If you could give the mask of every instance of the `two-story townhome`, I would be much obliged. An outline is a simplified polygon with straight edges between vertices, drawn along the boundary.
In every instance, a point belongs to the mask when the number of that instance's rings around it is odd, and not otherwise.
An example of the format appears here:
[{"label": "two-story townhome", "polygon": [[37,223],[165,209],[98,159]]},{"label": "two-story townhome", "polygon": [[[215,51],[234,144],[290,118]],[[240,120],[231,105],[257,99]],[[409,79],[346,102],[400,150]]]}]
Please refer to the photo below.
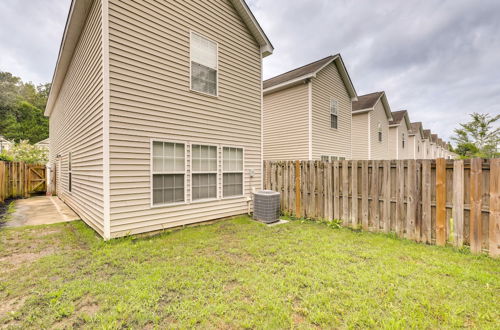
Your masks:
[{"label": "two-story townhome", "polygon": [[359,96],[357,101],[352,102],[352,158],[361,160],[382,159],[389,159],[389,122],[393,119],[389,103],[385,92],[382,91]]},{"label": "two-story townhome", "polygon": [[408,137],[411,132],[411,124],[409,119],[407,110],[402,110],[398,111],[392,112],[392,116],[393,120],[389,122],[389,159],[409,159],[411,154],[410,149],[408,145]]},{"label": "two-story townhome", "polygon": [[341,56],[337,54],[322,59],[264,81],[264,160],[312,160],[351,159],[351,139],[352,101],[357,100],[357,95]]},{"label": "two-story townhome", "polygon": [[151,231],[245,213],[251,208],[251,190],[261,188],[262,168],[262,58],[272,53],[273,47],[243,0],[169,1],[73,0],[71,5],[45,114],[50,117],[50,162],[57,167],[57,195],[76,211],[84,221],[106,239],[132,234]]},{"label": "two-story townhome", "polygon": [[423,127],[421,122],[415,122],[411,124],[411,131],[409,134],[408,147],[409,145],[409,159],[424,159],[423,134]]},{"label": "two-story townhome", "polygon": [[431,134],[431,147],[432,155],[431,159],[435,159],[439,157],[439,150],[438,139],[438,135],[436,134]]},{"label": "two-story townhome", "polygon": [[423,129],[423,148],[424,150],[423,155],[423,159],[431,159],[432,153],[431,155],[432,150],[431,145],[431,130],[429,129]]}]

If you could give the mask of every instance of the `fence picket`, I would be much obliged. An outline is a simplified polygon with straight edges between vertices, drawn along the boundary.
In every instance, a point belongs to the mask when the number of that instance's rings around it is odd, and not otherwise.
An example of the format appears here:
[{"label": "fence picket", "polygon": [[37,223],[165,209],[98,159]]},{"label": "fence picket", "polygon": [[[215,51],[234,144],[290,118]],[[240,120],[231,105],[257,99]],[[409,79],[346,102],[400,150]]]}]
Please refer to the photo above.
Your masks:
[{"label": "fence picket", "polygon": [[416,169],[416,160],[408,160],[407,179],[407,203],[406,226],[406,238],[413,240],[416,240],[416,212],[417,207],[416,186],[417,182]]},{"label": "fence picket", "polygon": [[349,180],[348,176],[349,174],[348,161],[343,159],[342,164],[342,217],[342,221],[344,226],[347,226],[349,223],[349,200],[348,202],[349,196]]},{"label": "fence picket", "polygon": [[481,252],[482,236],[482,220],[481,216],[482,200],[482,179],[481,175],[482,169],[482,160],[478,158],[474,158],[471,162],[470,187],[470,247],[472,252],[477,253]]},{"label": "fence picket", "polygon": [[436,160],[436,245],[444,246],[446,243],[446,225],[447,221],[446,216],[446,163],[444,158],[440,158]]},{"label": "fence picket", "polygon": [[368,165],[368,161],[362,161],[362,184],[363,188],[362,193],[362,227],[365,231],[369,229],[369,211],[368,188],[369,176]]},{"label": "fence picket", "polygon": [[334,161],[333,164],[334,187],[333,188],[334,197],[333,206],[334,218],[336,219],[340,219],[340,192],[339,194],[340,188],[340,181],[339,183],[340,174],[339,172],[340,170],[338,161]]},{"label": "fence picket", "polygon": [[490,256],[495,257],[500,257],[500,159],[492,159],[490,163],[490,196],[489,205],[490,209],[489,230],[489,252]]},{"label": "fence picket", "polygon": [[454,245],[460,248],[463,244],[464,238],[464,164],[463,160],[458,160],[454,162],[453,173],[453,207],[452,214],[454,229]]},{"label": "fence picket", "polygon": [[351,183],[352,181],[352,190],[351,211],[352,209],[351,216],[351,221],[352,225],[355,229],[359,225],[358,218],[358,162],[355,160],[351,161],[352,171],[351,175],[352,177]]}]

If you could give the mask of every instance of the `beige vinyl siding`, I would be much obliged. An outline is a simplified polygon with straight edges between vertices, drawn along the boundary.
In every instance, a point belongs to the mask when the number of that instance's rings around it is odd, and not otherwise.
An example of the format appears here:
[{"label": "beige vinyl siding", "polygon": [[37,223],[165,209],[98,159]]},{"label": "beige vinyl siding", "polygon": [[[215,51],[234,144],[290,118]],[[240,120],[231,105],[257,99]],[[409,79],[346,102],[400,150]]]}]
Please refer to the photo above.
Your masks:
[{"label": "beige vinyl siding", "polygon": [[420,133],[416,132],[415,134],[410,136],[409,139],[409,149],[408,158],[411,159],[423,159],[423,145]]},{"label": "beige vinyl siding", "polygon": [[[347,90],[336,66],[335,62],[333,62],[318,73],[316,77],[312,79],[312,156],[313,160],[319,160],[322,155],[331,155],[351,159],[351,132],[352,110],[352,104]],[[332,98],[338,102],[338,129],[331,128],[330,121],[330,101]]]},{"label": "beige vinyl siding", "polygon": [[[400,155],[400,159],[409,159],[414,157],[411,154],[411,149],[409,143],[409,138],[408,129],[403,119],[400,125],[399,132],[399,136],[400,142],[399,140]],[[402,138],[402,133],[404,132],[406,139],[406,144],[404,149],[402,146],[401,140]]]},{"label": "beige vinyl siding", "polygon": [[353,115],[352,118],[352,159],[359,160],[369,160],[368,147],[368,137],[369,133],[367,129],[368,127],[370,112],[365,112],[365,113]]},{"label": "beige vinyl siding", "polygon": [[[54,167],[59,161],[61,165],[58,174],[58,196],[64,201],[88,224],[102,235],[104,231],[103,214],[103,132],[102,122],[103,118],[102,48],[101,1],[94,1],[91,8],[63,84],[55,103],[50,119],[50,162]],[[72,192],[68,191],[68,152],[72,152]],[[61,156],[60,161],[56,159],[57,154]]]},{"label": "beige vinyl siding", "polygon": [[[370,133],[371,145],[370,159],[380,160],[384,159],[389,159],[389,124],[385,110],[383,105],[380,101],[376,103],[373,111],[370,112],[370,126],[371,124]],[[378,137],[378,126],[379,122],[381,125],[383,135],[382,142],[379,142]]]},{"label": "beige vinyl siding", "polygon": [[[261,188],[261,61],[260,48],[229,1],[164,1],[146,0],[138,2],[110,0],[110,150],[111,236],[116,237],[131,233],[138,233],[240,214],[247,212],[247,200],[253,188]],[[190,203],[189,157],[187,160],[187,204],[151,208],[150,155],[151,139],[173,140],[178,142],[235,146],[244,148],[244,197],[211,201]],[[218,43],[218,97],[211,97],[190,91],[190,30],[196,32]],[[255,176],[250,178],[249,169],[255,170]],[[222,180],[220,163],[218,181]]]},{"label": "beige vinyl siding", "polygon": [[400,159],[401,155],[398,150],[400,141],[400,136],[399,127],[401,126],[394,126],[389,128],[389,155],[390,159]]},{"label": "beige vinyl siding", "polygon": [[307,160],[309,148],[308,137],[308,84],[301,84],[273,93],[264,96],[264,160]]}]

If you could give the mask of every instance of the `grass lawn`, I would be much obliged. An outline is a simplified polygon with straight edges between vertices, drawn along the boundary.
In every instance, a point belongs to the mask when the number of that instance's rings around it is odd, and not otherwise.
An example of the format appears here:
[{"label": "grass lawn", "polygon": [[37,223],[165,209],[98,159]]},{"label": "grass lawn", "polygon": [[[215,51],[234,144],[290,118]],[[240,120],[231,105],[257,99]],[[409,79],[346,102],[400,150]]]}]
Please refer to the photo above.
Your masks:
[{"label": "grass lawn", "polygon": [[172,327],[177,328],[310,328],[314,327],[357,328],[452,328],[457,327],[498,328],[500,316],[500,261],[447,248],[423,245],[378,234],[356,232],[346,229],[333,229],[318,223],[295,221],[272,228],[241,217],[209,225],[187,228],[148,238],[129,238],[104,242],[81,222],[15,229],[1,229],[0,234],[0,327],[25,328],[67,327],[110,328]]}]

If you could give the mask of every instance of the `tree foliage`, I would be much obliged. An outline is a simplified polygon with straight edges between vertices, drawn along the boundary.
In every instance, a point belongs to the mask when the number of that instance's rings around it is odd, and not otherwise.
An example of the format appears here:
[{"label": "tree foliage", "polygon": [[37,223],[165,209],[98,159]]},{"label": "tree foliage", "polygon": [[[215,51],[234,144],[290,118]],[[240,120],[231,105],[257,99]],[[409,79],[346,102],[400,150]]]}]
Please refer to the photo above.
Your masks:
[{"label": "tree foliage", "polygon": [[470,115],[472,120],[467,123],[460,124],[460,127],[454,130],[455,134],[452,138],[456,143],[457,147],[453,150],[462,157],[465,158],[479,157],[484,158],[495,158],[500,157],[499,149],[500,139],[500,128],[497,123],[500,119],[500,115],[492,116],[489,114],[484,114],[474,113]]},{"label": "tree foliage", "polygon": [[43,114],[47,101],[50,88],[50,84],[43,84],[36,86],[32,83],[25,83],[18,77],[13,76],[11,73],[0,71],[0,134],[6,138],[13,141],[18,142],[26,140],[33,144],[47,138],[48,136],[48,120]]}]

